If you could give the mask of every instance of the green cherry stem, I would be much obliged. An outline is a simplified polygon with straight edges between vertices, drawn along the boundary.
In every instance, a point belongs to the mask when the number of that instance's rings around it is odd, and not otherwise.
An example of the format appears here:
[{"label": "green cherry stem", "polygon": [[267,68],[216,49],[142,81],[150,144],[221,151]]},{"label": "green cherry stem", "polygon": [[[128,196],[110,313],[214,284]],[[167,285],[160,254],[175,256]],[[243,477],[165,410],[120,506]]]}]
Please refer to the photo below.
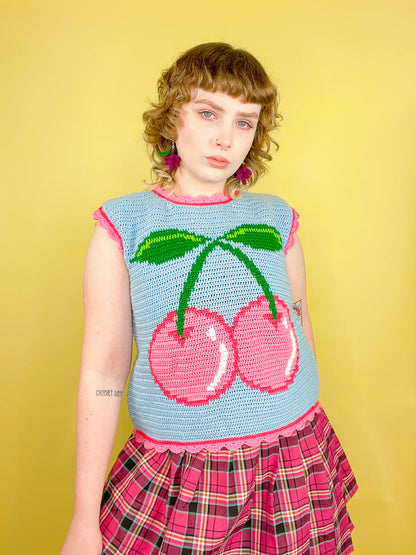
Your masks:
[{"label": "green cherry stem", "polygon": [[252,274],[255,278],[257,282],[262,289],[268,302],[273,317],[277,322],[277,309],[274,298],[273,294],[268,283],[260,271],[252,261],[252,260],[243,253],[240,249],[233,247],[227,243],[220,242],[219,246],[224,249],[222,250],[227,250],[234,254],[241,262],[245,264],[247,268]]},{"label": "green cherry stem", "polygon": [[277,309],[273,295],[268,283],[260,271],[251,260],[240,249],[233,247],[227,243],[223,242],[220,237],[205,247],[198,256],[194,262],[188,275],[181,293],[179,303],[177,314],[177,333],[183,338],[185,318],[185,313],[192,291],[208,255],[218,246],[224,250],[230,252],[234,255],[244,264],[254,277],[259,285],[262,289],[268,301],[273,318],[277,321]]},{"label": "green cherry stem", "polygon": [[179,303],[177,314],[177,332],[183,339],[183,333],[185,318],[185,312],[194,286],[205,261],[207,257],[215,248],[219,244],[219,240],[217,239],[205,247],[198,256],[194,262],[188,275],[181,293]]}]

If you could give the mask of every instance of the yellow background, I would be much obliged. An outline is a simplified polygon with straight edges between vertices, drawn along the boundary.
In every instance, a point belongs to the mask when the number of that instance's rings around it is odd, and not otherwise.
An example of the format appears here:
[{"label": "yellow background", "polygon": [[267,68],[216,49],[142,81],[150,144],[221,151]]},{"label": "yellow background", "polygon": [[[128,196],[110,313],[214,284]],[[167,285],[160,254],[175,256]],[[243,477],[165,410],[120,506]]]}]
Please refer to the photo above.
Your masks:
[{"label": "yellow background", "polygon": [[[414,524],[415,472],[414,424],[415,408],[415,166],[416,10],[414,2],[357,0],[235,2],[178,0],[174,1],[0,1],[1,223],[2,384],[1,389],[1,538],[3,555],[46,555],[59,553],[73,509],[75,446],[75,408],[82,334],[82,266],[93,225],[92,212],[106,199],[142,189],[150,170],[142,138],[141,114],[155,94],[155,84],[162,68],[169,66],[178,53],[202,41],[223,40],[250,50],[262,61],[279,86],[284,119],[277,138],[281,146],[267,177],[257,184],[253,191],[279,194],[301,212],[300,233],[307,259],[309,302],[315,333],[321,380],[321,399],[356,474],[360,490],[348,506],[356,528],[352,536],[359,555],[415,554]],[[113,458],[126,440],[131,428],[124,398]]]}]

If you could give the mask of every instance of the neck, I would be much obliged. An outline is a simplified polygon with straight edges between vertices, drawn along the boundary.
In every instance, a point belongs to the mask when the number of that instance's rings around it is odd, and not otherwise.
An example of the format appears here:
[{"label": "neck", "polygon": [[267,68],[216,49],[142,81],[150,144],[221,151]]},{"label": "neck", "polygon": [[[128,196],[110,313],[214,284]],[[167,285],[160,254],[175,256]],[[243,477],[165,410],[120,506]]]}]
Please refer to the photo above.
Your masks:
[{"label": "neck", "polygon": [[188,195],[193,197],[202,196],[212,196],[217,193],[225,194],[224,191],[224,187],[225,183],[188,183],[184,180],[179,177],[177,173],[175,176],[175,183],[173,189],[173,193],[178,196],[181,195]]}]

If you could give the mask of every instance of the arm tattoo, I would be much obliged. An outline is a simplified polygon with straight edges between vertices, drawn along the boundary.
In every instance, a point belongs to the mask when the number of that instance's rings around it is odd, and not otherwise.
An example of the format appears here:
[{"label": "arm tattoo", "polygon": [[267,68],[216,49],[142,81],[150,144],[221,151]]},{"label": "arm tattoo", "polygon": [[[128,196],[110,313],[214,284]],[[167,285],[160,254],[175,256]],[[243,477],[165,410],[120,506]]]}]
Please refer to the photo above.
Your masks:
[{"label": "arm tattoo", "polygon": [[96,392],[96,396],[105,397],[122,397],[123,392],[122,390],[104,389],[97,389]]},{"label": "arm tattoo", "polygon": [[302,309],[302,299],[300,299],[294,303],[293,308],[297,315],[300,321],[302,326],[303,326]]}]

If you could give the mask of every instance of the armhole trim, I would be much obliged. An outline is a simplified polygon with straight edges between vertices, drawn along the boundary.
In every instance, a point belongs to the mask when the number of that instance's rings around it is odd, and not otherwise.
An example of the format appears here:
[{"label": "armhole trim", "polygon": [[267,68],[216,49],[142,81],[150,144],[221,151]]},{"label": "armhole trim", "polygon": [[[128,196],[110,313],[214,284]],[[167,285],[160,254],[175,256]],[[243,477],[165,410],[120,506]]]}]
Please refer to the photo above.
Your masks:
[{"label": "armhole trim", "polygon": [[295,234],[297,231],[299,227],[299,215],[297,211],[293,208],[292,207],[293,216],[291,229],[285,246],[284,249],[284,254],[286,255],[288,251],[294,244],[295,238]]},{"label": "armhole trim", "polygon": [[94,212],[93,216],[96,221],[108,232],[109,237],[117,242],[119,250],[123,253],[124,252],[123,243],[120,235],[114,225],[108,217],[104,211],[102,206]]}]

